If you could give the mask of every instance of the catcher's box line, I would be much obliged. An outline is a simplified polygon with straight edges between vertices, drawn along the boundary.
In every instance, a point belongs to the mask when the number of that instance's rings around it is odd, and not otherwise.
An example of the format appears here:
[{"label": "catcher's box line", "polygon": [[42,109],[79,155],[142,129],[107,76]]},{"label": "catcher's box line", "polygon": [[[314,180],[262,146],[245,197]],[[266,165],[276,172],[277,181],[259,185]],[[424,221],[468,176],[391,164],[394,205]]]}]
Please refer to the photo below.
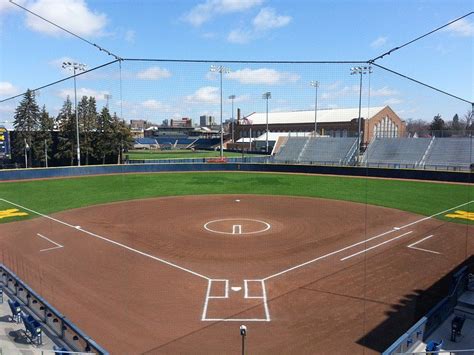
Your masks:
[{"label": "catcher's box line", "polygon": [[[244,279],[244,299],[261,299],[263,306],[265,314],[265,318],[208,318],[207,315],[209,304],[210,299],[229,299],[229,280],[225,279],[208,279],[208,285],[205,298],[201,320],[202,321],[227,322],[243,321],[252,322],[271,322],[267,300],[266,288],[264,280]],[[213,282],[220,282],[224,283],[225,287],[224,295],[214,296],[211,295],[212,285]],[[261,288],[261,295],[256,296],[252,296],[249,292],[249,283],[253,282],[259,284]]]},{"label": "catcher's box line", "polygon": [[77,231],[82,232],[88,235],[102,240],[115,245],[123,248],[138,254],[152,259],[158,261],[167,265],[194,275],[207,280],[211,280],[211,278],[166,260],[157,257],[133,248],[124,244],[117,242],[107,238],[86,230],[81,227],[75,226],[68,223],[55,218],[36,211],[26,207],[2,198],[0,198],[3,201],[38,215],[51,220],[58,223],[71,228]]}]

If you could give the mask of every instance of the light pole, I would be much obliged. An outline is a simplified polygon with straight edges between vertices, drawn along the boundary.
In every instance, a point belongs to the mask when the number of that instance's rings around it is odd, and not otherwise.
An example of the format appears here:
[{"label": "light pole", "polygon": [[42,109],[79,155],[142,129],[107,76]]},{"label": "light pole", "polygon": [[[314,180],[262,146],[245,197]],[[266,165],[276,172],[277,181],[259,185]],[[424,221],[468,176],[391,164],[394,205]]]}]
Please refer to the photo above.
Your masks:
[{"label": "light pole", "polygon": [[268,118],[268,100],[271,99],[271,92],[267,92],[262,95],[262,98],[266,100],[266,153],[268,154],[269,149],[268,136],[269,131]]},{"label": "light pole", "polygon": [[220,131],[221,129],[220,136],[220,157],[222,160],[223,156],[223,96],[222,83],[223,73],[229,73],[230,69],[225,67],[221,65],[220,66],[212,65],[211,64],[210,71],[213,72],[218,72],[220,75]]},{"label": "light pole", "polygon": [[86,65],[81,63],[69,62],[63,62],[62,68],[67,69],[73,70],[74,78],[74,95],[75,105],[76,127],[76,134],[77,156],[77,160],[78,164],[76,165],[80,166],[80,151],[79,128],[79,123],[77,105],[77,99],[76,76],[76,71],[82,71],[86,70]]},{"label": "light pole", "polygon": [[234,128],[235,130],[234,121],[234,100],[236,97],[236,95],[230,95],[228,98],[231,100],[232,104],[232,141],[234,144]]},{"label": "light pole", "polygon": [[109,99],[113,98],[112,97],[112,95],[108,94],[104,94],[104,98],[106,99],[106,106],[108,110],[109,108]]},{"label": "light pole", "polygon": [[357,164],[359,164],[360,147],[361,143],[361,104],[362,82],[362,78],[363,74],[372,73],[372,67],[370,66],[359,66],[357,67],[352,67],[351,70],[351,75],[359,74],[360,76],[359,100],[358,117],[358,133],[357,138],[358,136],[357,147],[358,147],[357,152]]},{"label": "light pole", "polygon": [[316,138],[317,132],[317,118],[318,100],[318,92],[319,82],[317,81],[312,81],[311,80],[310,85],[315,88],[315,111],[314,130],[314,134]]},{"label": "light pole", "polygon": [[24,148],[25,164],[25,168],[28,168],[28,159],[27,154],[28,156],[28,151],[30,148],[27,142],[26,138],[24,138],[24,142],[25,148]]}]

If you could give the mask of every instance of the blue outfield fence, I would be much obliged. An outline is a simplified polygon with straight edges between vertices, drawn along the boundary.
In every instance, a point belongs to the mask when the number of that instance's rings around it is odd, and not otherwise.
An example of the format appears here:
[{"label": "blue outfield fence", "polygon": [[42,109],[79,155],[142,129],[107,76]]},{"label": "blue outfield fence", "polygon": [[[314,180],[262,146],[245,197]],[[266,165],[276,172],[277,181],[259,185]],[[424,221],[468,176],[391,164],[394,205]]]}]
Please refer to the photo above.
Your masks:
[{"label": "blue outfield fence", "polygon": [[469,183],[474,182],[471,172],[429,171],[404,169],[328,166],[275,164],[249,163],[169,163],[146,164],[106,165],[71,167],[43,168],[6,170],[0,170],[0,181],[6,181],[53,178],[132,173],[186,172],[226,171],[257,172],[292,173],[317,174],[323,174],[359,177],[372,177],[439,181]]}]

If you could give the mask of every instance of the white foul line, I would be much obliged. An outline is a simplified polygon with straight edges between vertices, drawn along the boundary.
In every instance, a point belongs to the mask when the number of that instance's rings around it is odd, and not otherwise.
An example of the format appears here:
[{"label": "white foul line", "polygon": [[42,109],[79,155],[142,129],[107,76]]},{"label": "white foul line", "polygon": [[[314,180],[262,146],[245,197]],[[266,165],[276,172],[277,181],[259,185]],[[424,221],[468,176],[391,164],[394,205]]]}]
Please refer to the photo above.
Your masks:
[{"label": "white foul line", "polygon": [[64,246],[57,243],[44,236],[39,233],[37,233],[37,237],[38,236],[50,242],[55,245],[57,246],[49,248],[43,249],[41,249],[40,252],[52,250],[64,247]]},{"label": "white foul line", "polygon": [[407,246],[409,248],[418,250],[431,253],[437,254],[441,254],[441,253],[434,251],[417,247],[414,246],[416,245],[434,236],[435,235],[430,235],[418,241]]},{"label": "white foul line", "polygon": [[168,261],[146,253],[136,249],[130,247],[126,245],[109,239],[94,233],[88,231],[82,228],[79,229],[72,225],[68,223],[47,215],[41,213],[7,200],[2,198],[0,198],[3,201],[13,205],[31,212],[38,215],[79,231],[88,235],[102,240],[123,248],[138,254],[152,259],[181,270],[202,278],[207,280],[211,279],[208,277]]},{"label": "white foul line", "polygon": [[457,208],[467,205],[474,202],[474,200],[472,200],[454,207],[450,208],[427,217],[425,217],[400,227],[394,227],[393,229],[380,234],[362,241],[358,242],[343,248],[327,254],[320,256],[316,258],[294,266],[287,269],[266,277],[262,279],[265,281],[275,277],[280,276],[286,273],[300,268],[328,257],[346,250],[356,246],[367,242],[381,237],[388,234],[424,221]]},{"label": "white foul line", "polygon": [[340,261],[344,261],[353,257],[359,255],[368,251],[376,248],[383,245],[393,241],[401,238],[412,233],[414,231],[410,231],[403,234],[375,245],[371,247],[367,248],[355,253],[340,259]]}]

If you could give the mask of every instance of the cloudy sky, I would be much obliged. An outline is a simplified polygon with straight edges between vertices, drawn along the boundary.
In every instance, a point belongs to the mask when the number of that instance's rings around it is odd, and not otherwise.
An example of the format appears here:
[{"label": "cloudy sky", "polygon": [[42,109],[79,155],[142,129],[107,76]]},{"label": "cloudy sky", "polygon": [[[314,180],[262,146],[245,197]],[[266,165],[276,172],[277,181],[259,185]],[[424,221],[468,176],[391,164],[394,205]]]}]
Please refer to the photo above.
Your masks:
[{"label": "cloudy sky", "polygon": [[[356,107],[358,103],[359,77],[350,74],[351,63],[330,64],[274,63],[269,61],[348,61],[367,60],[473,10],[471,1],[443,0],[342,1],[316,0],[203,0],[198,1],[144,0],[14,0],[15,2],[124,58],[188,59],[239,61],[224,64],[232,71],[223,75],[224,119],[232,116],[229,95],[236,95],[235,107],[240,107],[244,114],[266,110],[262,92],[271,91],[270,111],[314,109],[315,89],[309,85],[311,80],[319,81],[318,108]],[[208,71],[211,63],[159,61],[133,61],[110,65],[77,78],[77,95],[95,96],[101,106],[108,95],[110,108],[128,119],[142,118],[158,122],[168,118],[191,117],[196,122],[200,114],[219,115],[220,104],[219,75]],[[61,62],[68,61],[81,62],[92,68],[111,61],[112,57],[22,10],[5,0],[0,0],[0,98],[3,99],[66,77],[71,73],[61,68]],[[474,16],[470,16],[437,33],[376,62],[468,100],[473,100],[473,54]],[[450,120],[454,114],[464,115],[471,105],[425,88],[375,67],[372,74],[364,76],[363,106],[391,105],[403,118],[419,118],[430,120],[437,113]],[[40,91],[38,101],[55,115],[65,97],[73,95],[73,81],[69,80]],[[18,103],[16,99],[0,103],[0,121],[11,121],[12,112]],[[270,63],[245,63],[253,60]]]}]

